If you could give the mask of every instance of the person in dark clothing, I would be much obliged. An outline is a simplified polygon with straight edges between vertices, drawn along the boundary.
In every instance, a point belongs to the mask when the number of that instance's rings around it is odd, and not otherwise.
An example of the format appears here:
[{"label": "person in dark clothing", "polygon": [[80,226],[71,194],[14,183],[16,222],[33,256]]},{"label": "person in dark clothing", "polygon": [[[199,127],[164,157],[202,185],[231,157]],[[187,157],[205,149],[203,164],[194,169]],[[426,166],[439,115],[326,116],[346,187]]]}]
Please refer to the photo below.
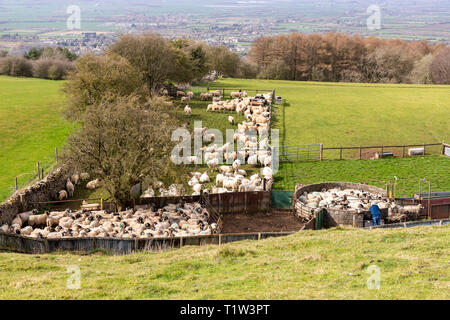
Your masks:
[{"label": "person in dark clothing", "polygon": [[378,205],[372,205],[369,209],[372,215],[373,226],[377,226],[381,224],[381,214],[380,209]]}]

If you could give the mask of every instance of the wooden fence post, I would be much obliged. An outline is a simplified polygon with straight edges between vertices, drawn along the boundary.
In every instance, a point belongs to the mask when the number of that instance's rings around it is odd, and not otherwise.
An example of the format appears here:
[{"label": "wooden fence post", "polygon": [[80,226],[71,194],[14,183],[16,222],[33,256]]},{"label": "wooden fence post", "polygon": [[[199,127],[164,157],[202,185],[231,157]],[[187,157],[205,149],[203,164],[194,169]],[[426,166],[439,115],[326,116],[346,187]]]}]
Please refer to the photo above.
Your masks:
[{"label": "wooden fence post", "polygon": [[359,149],[360,153],[360,161],[362,158],[362,147],[361,145]]},{"label": "wooden fence post", "polygon": [[445,141],[443,141],[442,146],[442,155],[445,155],[445,150],[446,146],[445,145]]},{"label": "wooden fence post", "polygon": [[423,147],[423,156],[425,156],[426,152],[425,151],[426,145],[424,142]]},{"label": "wooden fence post", "polygon": [[402,152],[402,158],[406,157],[405,156],[405,150],[406,146],[404,144]]},{"label": "wooden fence post", "polygon": [[40,178],[40,164],[38,160],[37,164],[38,178],[39,180]]},{"label": "wooden fence post", "polygon": [[320,144],[320,161],[323,161],[323,144]]},{"label": "wooden fence post", "polygon": [[343,151],[341,146],[340,151],[340,160],[342,160],[342,151]]},{"label": "wooden fence post", "polygon": [[19,190],[18,189],[18,180],[16,176],[15,178],[15,191]]}]

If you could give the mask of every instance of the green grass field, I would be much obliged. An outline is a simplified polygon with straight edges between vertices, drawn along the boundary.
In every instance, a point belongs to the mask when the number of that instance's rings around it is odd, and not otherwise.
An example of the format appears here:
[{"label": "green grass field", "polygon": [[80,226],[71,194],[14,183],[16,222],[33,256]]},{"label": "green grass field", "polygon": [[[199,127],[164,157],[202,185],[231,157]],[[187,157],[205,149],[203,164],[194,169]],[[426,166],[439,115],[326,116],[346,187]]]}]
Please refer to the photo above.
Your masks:
[{"label": "green grass field", "polygon": [[[403,143],[418,143],[450,140],[450,87],[434,86],[334,84],[234,79],[223,79],[210,86],[232,88],[242,88],[277,89],[277,94],[283,96],[287,104],[274,107],[274,128],[281,129],[280,144],[323,143],[327,146]],[[22,187],[34,177],[37,160],[47,167],[54,163],[54,150],[63,144],[74,127],[63,119],[60,112],[65,100],[60,89],[64,83],[44,80],[0,77],[0,201],[4,200],[13,192],[15,176],[19,176],[19,183]],[[277,180],[276,188],[292,190],[297,183],[317,182],[330,180],[363,181],[382,186],[396,174],[405,183],[404,192],[408,194],[415,192],[418,179],[427,176],[433,181],[433,191],[450,189],[445,171],[448,167],[448,159],[431,158],[425,161],[419,158],[414,160],[395,159],[378,163],[352,161],[300,164],[283,166],[279,176],[285,180]],[[195,101],[191,104],[193,111],[191,118],[183,114],[184,104],[177,103],[180,122],[189,124],[188,128],[192,129],[194,121],[201,120],[204,127],[220,129],[223,133],[227,128],[238,128],[229,124],[227,118],[229,114],[234,116],[238,123],[245,119],[235,113],[206,113],[206,102]]]},{"label": "green grass field", "polygon": [[[432,182],[432,192],[450,191],[450,159],[443,156],[425,156],[427,157],[407,158],[397,158],[377,160],[358,160],[310,162],[285,163],[280,166],[280,170],[275,180],[275,189],[284,190],[294,190],[297,184],[307,184],[323,182],[331,182],[340,181],[370,184],[384,189],[387,182],[394,183],[394,176],[398,176],[398,180],[396,196],[401,197],[411,197],[413,193],[419,192],[419,178],[427,178],[427,180]],[[428,191],[428,183],[426,187]]]},{"label": "green grass field", "polygon": [[276,94],[282,96],[286,102],[285,106],[280,106],[275,109],[275,128],[280,129],[280,145],[312,144],[323,143],[325,147],[372,145],[418,144],[450,141],[450,86],[389,85],[343,84],[258,80],[226,79],[216,83],[213,87],[276,89]]},{"label": "green grass field", "polygon": [[[106,256],[100,252],[82,255],[63,253],[59,254],[29,255],[10,253],[0,253],[0,299],[195,299],[200,300],[223,299],[442,299],[450,299],[450,287],[449,248],[450,238],[449,227],[419,228],[388,230],[357,230],[333,229],[322,231],[303,231],[289,237],[265,240],[258,242],[242,242],[220,246],[188,247],[162,253],[141,253],[124,256]],[[80,269],[81,289],[69,290],[66,286],[70,276],[67,272],[68,266],[76,266]],[[380,269],[380,289],[368,289],[367,283],[371,275],[368,271],[372,264]]]},{"label": "green grass field", "polygon": [[46,169],[55,162],[55,148],[62,146],[73,126],[64,120],[61,113],[61,107],[65,101],[61,92],[62,82],[56,82],[44,80],[0,77],[0,201],[5,200],[14,190],[14,178],[18,176],[20,186],[25,186],[35,175],[38,160]]}]

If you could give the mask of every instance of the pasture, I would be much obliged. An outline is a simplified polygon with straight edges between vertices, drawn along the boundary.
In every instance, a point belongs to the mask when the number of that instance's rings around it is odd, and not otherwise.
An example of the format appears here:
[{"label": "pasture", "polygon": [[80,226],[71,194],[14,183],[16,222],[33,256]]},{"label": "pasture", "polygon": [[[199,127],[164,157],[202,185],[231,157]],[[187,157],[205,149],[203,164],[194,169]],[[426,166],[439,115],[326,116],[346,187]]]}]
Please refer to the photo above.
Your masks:
[{"label": "pasture", "polygon": [[65,121],[61,113],[64,100],[61,90],[63,83],[46,80],[0,77],[0,201],[5,200],[14,190],[14,177],[19,176],[19,186],[23,187],[36,176],[37,160],[44,168],[48,168],[55,163],[55,148],[63,145],[74,126]]},{"label": "pasture", "polygon": [[[450,240],[449,226],[387,230],[362,230],[334,229],[319,231],[303,231],[288,237],[252,242],[248,241],[220,246],[188,247],[161,253],[140,253],[127,256],[110,256],[105,252],[99,251],[81,255],[68,253],[29,255],[0,252],[0,299],[196,299],[200,300],[221,299],[426,299],[449,299],[450,270],[448,266],[448,244]],[[81,276],[80,289],[72,291],[66,287],[70,276],[74,276],[66,272],[69,266],[79,267]],[[373,265],[380,267],[380,290],[368,290],[367,283],[370,276],[368,268]]]},{"label": "pasture", "polygon": [[285,100],[285,104],[277,106],[274,111],[275,120],[273,128],[280,129],[280,145],[290,145],[323,143],[325,147],[409,144],[415,144],[450,141],[450,86],[391,85],[367,84],[343,84],[262,80],[225,79],[215,83],[213,87],[244,88],[276,88],[276,94],[282,96]]},{"label": "pasture", "polygon": [[[280,129],[280,145],[311,143],[323,143],[328,146],[434,142],[443,140],[450,141],[450,91],[448,87],[434,86],[338,84],[234,79],[221,79],[210,87],[276,89],[276,93],[285,99],[285,105],[275,105],[273,112],[273,127]],[[14,177],[19,175],[19,185],[23,186],[35,177],[37,160],[46,168],[54,164],[55,147],[63,145],[74,126],[64,120],[60,112],[65,100],[61,91],[63,83],[44,80],[0,77],[0,201],[4,200],[14,191]],[[365,182],[382,187],[396,175],[400,178],[402,184],[399,188],[405,196],[417,191],[418,178],[428,177],[433,183],[433,191],[450,190],[448,178],[448,159],[439,157],[384,160],[380,162],[360,161],[327,161],[320,163],[308,163],[286,164],[282,166],[275,183],[275,188],[293,190],[296,183],[310,183],[334,180]],[[228,115],[232,115],[238,124],[245,119],[235,113],[214,113],[205,111],[208,103],[196,99],[190,103],[193,115],[187,117],[183,111],[185,104],[178,102],[176,111],[181,124],[192,130],[195,121],[202,121],[202,127],[215,128],[223,132],[228,128],[238,128],[228,123]],[[168,175],[185,182],[188,172],[206,170],[206,167],[181,168],[176,174]],[[84,198],[90,194],[85,190],[80,190],[78,196]],[[256,169],[245,168],[253,175]],[[92,196],[104,193],[100,190]]]}]

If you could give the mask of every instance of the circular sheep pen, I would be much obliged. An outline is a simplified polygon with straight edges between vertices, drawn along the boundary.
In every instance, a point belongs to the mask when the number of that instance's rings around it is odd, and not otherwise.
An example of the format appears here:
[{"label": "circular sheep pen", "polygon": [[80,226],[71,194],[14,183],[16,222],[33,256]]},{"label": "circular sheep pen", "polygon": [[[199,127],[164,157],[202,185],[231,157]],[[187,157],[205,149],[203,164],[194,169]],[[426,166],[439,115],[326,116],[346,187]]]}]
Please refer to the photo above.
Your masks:
[{"label": "circular sheep pen", "polygon": [[298,188],[295,193],[295,213],[299,218],[307,221],[313,219],[320,212],[324,212],[324,227],[332,227],[340,225],[349,225],[355,227],[365,227],[364,220],[371,220],[371,215],[369,208],[373,205],[378,205],[381,210],[382,218],[388,223],[392,223],[411,220],[417,220],[422,210],[422,206],[408,205],[403,206],[403,202],[388,198],[386,191],[377,187],[371,186],[364,184],[340,182],[329,182],[309,185]]},{"label": "circular sheep pen", "polygon": [[[320,210],[326,210],[326,214],[324,218],[324,223],[325,227],[333,227],[339,225],[350,225],[356,227],[363,227],[365,218],[367,221],[370,217],[369,207],[373,204],[378,204],[382,212],[383,216],[387,216],[389,205],[389,201],[385,190],[364,184],[339,182],[322,183],[309,185],[298,188],[295,193],[295,213],[300,219],[307,220],[311,220]],[[331,198],[326,198],[329,193]]]}]

